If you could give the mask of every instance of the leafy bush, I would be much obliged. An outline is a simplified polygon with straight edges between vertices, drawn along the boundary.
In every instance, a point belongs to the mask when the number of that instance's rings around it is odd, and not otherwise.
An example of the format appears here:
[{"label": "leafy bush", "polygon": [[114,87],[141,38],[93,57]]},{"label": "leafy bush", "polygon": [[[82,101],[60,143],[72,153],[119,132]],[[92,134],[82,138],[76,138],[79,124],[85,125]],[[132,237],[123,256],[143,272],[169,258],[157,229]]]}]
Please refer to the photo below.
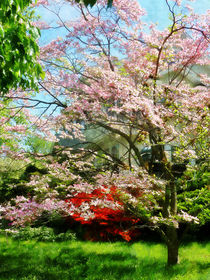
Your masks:
[{"label": "leafy bush", "polygon": [[194,224],[189,227],[188,231],[188,235],[186,235],[187,239],[194,240],[207,240],[209,233],[208,235],[210,220],[210,213],[209,204],[210,198],[209,185],[208,187],[209,181],[209,175],[210,177],[209,167],[207,163],[201,163],[200,165],[194,166],[186,171],[182,177],[178,181],[179,186],[182,186],[182,189],[179,189],[177,197],[178,199],[178,211],[184,211],[188,213],[193,216],[196,216],[199,220],[199,224]]},{"label": "leafy bush", "polygon": [[10,200],[10,199],[15,197],[18,195],[26,195],[27,191],[26,187],[22,184],[21,177],[24,172],[25,168],[24,167],[24,162],[20,160],[13,160],[8,157],[6,158],[1,158],[0,161],[0,203]]},{"label": "leafy bush", "polygon": [[186,212],[193,216],[197,216],[199,218],[200,222],[199,226],[202,226],[209,222],[210,222],[210,211],[209,207],[210,195],[208,184],[209,182],[209,178],[210,174],[208,165],[205,162],[204,164],[196,166],[192,169],[187,170],[182,178],[178,181],[179,185],[183,186],[182,190],[179,190],[178,195],[178,209]]},{"label": "leafy bush", "polygon": [[178,189],[178,192],[188,191],[192,191],[198,189],[208,186],[210,173],[208,162],[195,166],[192,167],[194,168],[189,168],[180,179],[177,180],[178,186],[182,186],[182,190]]},{"label": "leafy bush", "polygon": [[10,230],[2,231],[3,232],[7,232],[7,234],[11,235],[12,238],[19,240],[29,240],[33,239],[37,241],[51,242],[60,241],[76,240],[76,234],[70,231],[64,232],[66,233],[55,234],[53,229],[48,227],[42,227],[34,228],[30,227],[26,227],[18,230],[14,230],[8,231]]},{"label": "leafy bush", "polygon": [[204,225],[205,223],[210,222],[210,211],[209,207],[210,195],[209,189],[206,187],[203,188],[194,190],[195,191],[186,191],[178,195],[178,209],[189,213],[190,215],[199,217],[200,225]]}]

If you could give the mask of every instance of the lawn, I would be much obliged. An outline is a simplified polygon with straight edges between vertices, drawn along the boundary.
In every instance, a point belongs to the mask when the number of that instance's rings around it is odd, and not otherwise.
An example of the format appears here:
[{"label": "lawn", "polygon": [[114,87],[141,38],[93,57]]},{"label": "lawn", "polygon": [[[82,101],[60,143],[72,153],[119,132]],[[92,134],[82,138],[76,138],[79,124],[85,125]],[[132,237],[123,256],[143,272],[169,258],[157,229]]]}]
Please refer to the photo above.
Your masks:
[{"label": "lawn", "polygon": [[48,243],[31,241],[15,241],[2,236],[0,239],[0,280],[67,280],[78,280],[82,279],[91,280],[178,280],[205,280],[210,279],[210,243],[190,243],[180,248],[180,258],[181,264],[168,268],[165,266],[166,260],[166,248],[161,244],[145,242],[140,242],[131,244],[119,242],[113,243],[101,243],[81,242],[77,241]]}]

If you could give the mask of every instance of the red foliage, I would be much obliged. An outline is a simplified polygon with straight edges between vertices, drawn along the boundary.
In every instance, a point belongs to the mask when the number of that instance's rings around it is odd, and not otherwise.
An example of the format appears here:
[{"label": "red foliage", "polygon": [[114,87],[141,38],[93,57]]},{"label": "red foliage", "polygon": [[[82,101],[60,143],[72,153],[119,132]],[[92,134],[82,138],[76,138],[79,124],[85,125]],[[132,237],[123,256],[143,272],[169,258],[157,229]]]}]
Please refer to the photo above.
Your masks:
[{"label": "red foliage", "polygon": [[109,188],[109,192],[105,191],[108,189],[105,185],[103,188],[98,188],[89,193],[82,192],[77,194],[71,198],[64,201],[69,205],[69,208],[72,204],[76,207],[80,207],[84,203],[88,203],[90,211],[95,215],[85,219],[80,211],[76,212],[71,216],[74,220],[79,222],[84,225],[87,225],[86,230],[85,238],[91,240],[106,240],[114,236],[120,236],[127,241],[129,241],[135,236],[136,232],[135,228],[135,224],[139,222],[139,219],[133,217],[125,213],[123,207],[117,208],[105,207],[101,205],[93,205],[91,202],[97,199],[99,199],[118,203],[121,207],[123,204],[120,200],[119,195],[117,191],[117,187],[113,186]]}]

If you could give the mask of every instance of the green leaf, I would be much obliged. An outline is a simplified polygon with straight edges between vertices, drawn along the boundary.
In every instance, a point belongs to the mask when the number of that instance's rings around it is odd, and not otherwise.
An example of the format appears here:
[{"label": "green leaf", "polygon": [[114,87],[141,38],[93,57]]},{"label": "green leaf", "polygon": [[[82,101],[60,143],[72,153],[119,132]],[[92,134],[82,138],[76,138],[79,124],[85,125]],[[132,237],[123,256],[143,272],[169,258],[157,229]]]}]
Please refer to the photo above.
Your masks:
[{"label": "green leaf", "polygon": [[93,7],[95,5],[97,0],[84,0],[84,2],[85,6],[91,5],[89,6]]},{"label": "green leaf", "polygon": [[107,8],[111,8],[113,3],[113,0],[108,0],[107,7]]},{"label": "green leaf", "polygon": [[3,27],[4,26],[0,25],[0,38],[5,36],[3,35],[5,34],[4,31]]}]

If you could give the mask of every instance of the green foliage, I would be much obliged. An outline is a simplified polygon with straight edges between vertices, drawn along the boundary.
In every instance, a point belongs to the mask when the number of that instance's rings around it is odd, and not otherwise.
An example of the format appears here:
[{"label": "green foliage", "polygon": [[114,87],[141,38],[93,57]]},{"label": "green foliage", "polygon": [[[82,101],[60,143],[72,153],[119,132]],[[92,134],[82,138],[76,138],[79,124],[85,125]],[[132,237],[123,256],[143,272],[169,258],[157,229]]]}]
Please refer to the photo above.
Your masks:
[{"label": "green foliage", "polygon": [[[41,161],[36,161],[33,163],[26,164],[25,162],[20,160],[15,160],[8,157],[0,159],[0,202],[2,203],[14,198],[17,196],[23,196],[27,197],[34,194],[34,186],[27,186],[28,181],[29,183],[31,175],[36,175],[40,176],[40,178],[44,175],[48,173],[47,169],[42,166]],[[55,185],[60,181],[52,176],[51,181],[56,180],[51,185]]]},{"label": "green foliage", "polygon": [[[82,0],[84,1],[78,0],[74,0],[78,3],[84,2],[83,3],[86,5],[84,6],[89,6],[90,5],[92,7],[96,4],[97,0]],[[112,7],[113,0],[107,0],[107,6],[108,8]]]},{"label": "green foliage", "polygon": [[200,224],[195,227],[204,225],[210,222],[210,213],[209,204],[210,198],[209,185],[209,179],[210,173],[208,169],[209,168],[207,162],[196,166],[192,169],[187,170],[183,176],[177,182],[178,186],[182,186],[182,189],[178,191],[178,211],[182,210],[188,213],[193,216],[197,216],[200,220]]},{"label": "green foliage", "polygon": [[[0,147],[3,145],[7,147],[12,151],[17,151],[17,149],[21,147],[22,142],[19,137],[21,134],[21,139],[25,137],[22,132],[18,132],[10,131],[10,129],[12,130],[16,125],[18,126],[19,125],[26,128],[27,127],[31,125],[29,121],[23,111],[19,110],[18,112],[12,110],[8,108],[11,107],[15,107],[17,106],[11,99],[3,98],[0,101],[0,123],[1,121],[0,130]],[[26,129],[25,134],[26,134],[30,133]],[[1,76],[0,78],[0,85],[1,83]],[[0,89],[0,96],[1,94],[1,87]]]},{"label": "green foliage", "polygon": [[17,87],[38,89],[36,82],[39,77],[45,77],[41,67],[37,62],[37,56],[39,53],[39,48],[36,42],[40,34],[38,29],[31,24],[34,14],[28,8],[32,1],[33,0],[5,0],[0,2],[0,77],[0,92],[4,94],[10,90],[8,89],[16,89]]},{"label": "green foliage", "polygon": [[[92,7],[96,4],[97,0],[83,0],[84,4],[87,6],[91,5],[90,6]],[[76,0],[76,2],[81,3],[81,1],[80,0]]]},{"label": "green foliage", "polygon": [[54,210],[55,211],[43,211],[42,215],[35,221],[35,227],[39,227],[46,226],[52,228],[58,233],[66,228],[67,226],[65,218],[63,217],[58,213]]},{"label": "green foliage", "polygon": [[209,178],[210,174],[208,162],[207,162],[194,167],[192,170],[192,168],[187,170],[184,175],[178,182],[186,191],[194,190],[203,188],[209,184]]},{"label": "green foliage", "polygon": [[22,181],[20,179],[25,169],[25,165],[24,161],[19,160],[15,160],[7,157],[8,158],[1,158],[0,161],[0,202],[4,202],[9,200],[10,199],[15,197],[18,195],[22,195],[26,194],[26,188],[22,185]]},{"label": "green foliage", "polygon": [[166,269],[165,263],[166,255],[165,248],[162,244],[146,243],[145,242],[128,245],[124,243],[103,243],[79,242],[75,241],[60,243],[55,242],[51,243],[47,243],[34,241],[17,241],[13,239],[2,237],[0,240],[1,244],[0,249],[0,280],[44,280],[48,279],[53,280],[61,279],[64,280],[115,280],[119,279],[124,280],[155,280],[159,279],[166,280],[204,280],[208,279],[209,273],[209,244],[191,243],[180,248],[180,252],[181,264]]},{"label": "green foliage", "polygon": [[[49,173],[48,169],[43,165],[43,159],[39,160],[41,161],[35,160],[27,165],[25,162],[7,158],[3,158],[5,159],[0,159],[0,203],[5,202],[17,196],[23,196],[27,197],[36,195],[41,200],[47,195],[56,190],[59,194],[59,198],[65,198],[67,192],[66,187],[72,184],[74,180],[67,176],[62,179],[57,177],[57,174],[54,175]],[[35,177],[40,178],[40,182],[35,185],[28,185],[32,176],[37,176]],[[45,182],[49,187],[45,188]],[[35,187],[37,190],[35,191]]]},{"label": "green foliage", "polygon": [[36,136],[31,136],[27,137],[27,138],[25,142],[26,147],[27,146],[29,152],[36,154],[40,153],[41,154],[48,154],[52,151],[54,143],[48,141],[43,138]]},{"label": "green foliage", "polygon": [[209,190],[206,186],[204,188],[191,191],[186,191],[178,195],[178,211],[182,210],[188,213],[193,216],[197,216],[199,218],[200,224],[198,225],[203,225],[209,222],[210,222],[210,207],[209,209],[210,194]]},{"label": "green foliage", "polygon": [[47,227],[40,227],[34,228],[30,227],[26,227],[18,230],[13,231],[12,230],[10,234],[12,238],[19,240],[32,240],[48,242],[66,241],[75,240],[76,238],[76,236],[74,232],[68,231],[64,233],[55,234],[53,228]]}]

